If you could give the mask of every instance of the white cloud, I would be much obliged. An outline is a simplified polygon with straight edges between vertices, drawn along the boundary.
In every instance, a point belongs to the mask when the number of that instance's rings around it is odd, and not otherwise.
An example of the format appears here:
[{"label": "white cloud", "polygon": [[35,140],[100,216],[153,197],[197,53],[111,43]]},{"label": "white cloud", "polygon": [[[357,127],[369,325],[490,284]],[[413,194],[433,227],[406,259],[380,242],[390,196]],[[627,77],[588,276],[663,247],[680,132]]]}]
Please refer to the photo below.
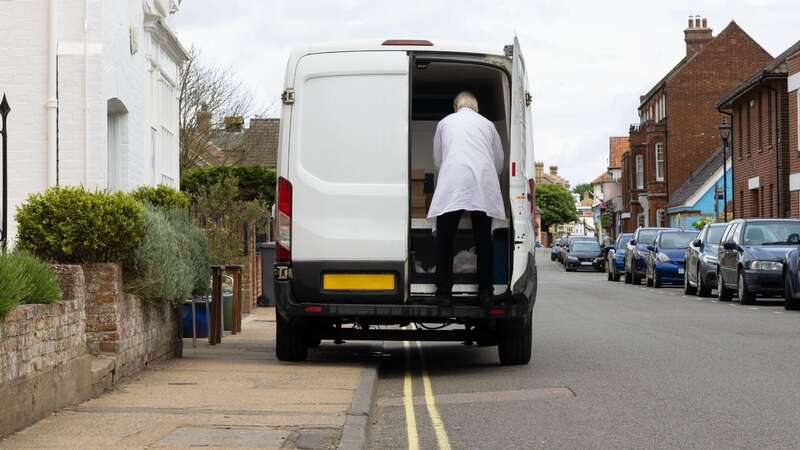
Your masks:
[{"label": "white cloud", "polygon": [[626,135],[630,123],[636,120],[635,112],[639,96],[655,84],[684,54],[683,32],[689,14],[703,14],[717,33],[733,19],[774,56],[799,39],[800,15],[787,13],[796,7],[796,0],[681,0],[665,2],[617,0],[598,1],[592,0],[431,1],[421,0],[389,1],[381,0],[185,0],[173,23],[183,42],[200,48],[206,61],[233,66],[264,106],[274,103],[280,94],[289,49],[306,44],[342,40],[411,37],[463,41],[500,50],[518,33],[533,85],[536,159],[561,167],[559,172],[575,184],[592,179],[605,169],[609,135]]}]

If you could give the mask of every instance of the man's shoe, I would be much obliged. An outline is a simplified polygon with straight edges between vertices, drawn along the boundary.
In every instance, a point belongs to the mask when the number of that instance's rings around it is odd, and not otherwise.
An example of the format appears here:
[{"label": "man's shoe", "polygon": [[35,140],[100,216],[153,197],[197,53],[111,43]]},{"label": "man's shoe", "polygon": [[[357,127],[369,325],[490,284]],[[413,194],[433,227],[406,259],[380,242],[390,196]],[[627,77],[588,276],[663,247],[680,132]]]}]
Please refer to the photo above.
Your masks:
[{"label": "man's shoe", "polygon": [[478,294],[478,299],[480,303],[483,308],[488,309],[494,306],[493,294],[490,289],[479,289]]}]

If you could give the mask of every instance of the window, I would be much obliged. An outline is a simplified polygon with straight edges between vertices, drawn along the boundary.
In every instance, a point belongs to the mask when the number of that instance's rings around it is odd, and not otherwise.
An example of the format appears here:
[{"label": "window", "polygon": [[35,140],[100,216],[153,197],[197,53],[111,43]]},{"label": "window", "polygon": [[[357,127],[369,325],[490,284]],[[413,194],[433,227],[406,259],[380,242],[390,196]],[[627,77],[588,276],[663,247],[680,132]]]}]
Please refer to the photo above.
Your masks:
[{"label": "window", "polygon": [[664,181],[664,143],[655,143],[655,175],[656,181]]},{"label": "window", "polygon": [[640,213],[638,214],[637,215],[637,227],[644,227],[645,225],[645,219],[644,221],[645,216],[644,213]]},{"label": "window", "polygon": [[643,155],[636,155],[636,168],[635,166],[636,173],[636,189],[644,189],[644,172]]},{"label": "window", "polygon": [[738,147],[738,155],[739,159],[743,159],[743,149],[744,145],[743,136],[743,109],[740,103],[737,113],[738,127],[737,125],[738,133],[738,142],[735,143]]},{"label": "window", "polygon": [[659,209],[657,210],[656,211],[656,219],[655,217],[656,222],[655,226],[660,227],[664,227],[665,225],[664,220],[665,216],[665,212],[664,209]]},{"label": "window", "polygon": [[796,92],[796,96],[797,112],[796,116],[797,118],[797,125],[796,129],[798,134],[796,137],[797,143],[798,141],[798,146],[797,151],[800,152],[800,90],[799,88]]}]

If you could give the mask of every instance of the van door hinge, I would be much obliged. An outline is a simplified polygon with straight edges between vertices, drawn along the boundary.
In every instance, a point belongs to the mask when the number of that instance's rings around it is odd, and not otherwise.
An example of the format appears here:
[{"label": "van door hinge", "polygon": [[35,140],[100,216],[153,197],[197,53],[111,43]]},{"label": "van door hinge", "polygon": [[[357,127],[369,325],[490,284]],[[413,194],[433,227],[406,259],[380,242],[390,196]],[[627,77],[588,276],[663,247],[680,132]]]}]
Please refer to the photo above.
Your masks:
[{"label": "van door hinge", "polygon": [[274,275],[274,280],[279,281],[286,281],[292,278],[292,271],[290,267],[286,266],[274,266],[274,270],[273,277]]},{"label": "van door hinge", "polygon": [[526,90],[525,95],[526,106],[530,106],[530,105],[532,102],[532,95],[528,92]]},{"label": "van door hinge", "polygon": [[281,96],[281,101],[282,99],[283,104],[293,104],[295,101],[295,91],[292,89],[288,89],[284,90]]}]

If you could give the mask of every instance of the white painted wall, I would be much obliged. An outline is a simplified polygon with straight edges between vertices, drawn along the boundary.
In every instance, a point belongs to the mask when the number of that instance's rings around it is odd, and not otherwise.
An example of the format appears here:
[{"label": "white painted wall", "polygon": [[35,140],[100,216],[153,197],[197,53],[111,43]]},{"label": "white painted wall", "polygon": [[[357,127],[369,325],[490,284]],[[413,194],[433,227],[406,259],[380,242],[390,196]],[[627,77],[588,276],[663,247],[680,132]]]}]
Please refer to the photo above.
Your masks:
[{"label": "white painted wall", "polygon": [[[91,189],[109,187],[108,131],[108,99],[118,99],[127,111],[127,132],[120,134],[119,189],[130,190],[140,185],[172,181],[176,188],[179,175],[177,131],[177,92],[171,87],[177,79],[177,69],[185,52],[166,25],[157,27],[159,21],[166,23],[170,12],[176,9],[175,0],[57,0],[58,80],[58,177],[60,185],[83,185]],[[47,187],[47,118],[45,106],[47,92],[48,0],[12,0],[0,2],[0,21],[3,25],[4,38],[0,42],[0,94],[5,93],[12,109],[9,119],[9,236],[12,241],[16,233],[13,212],[31,193],[42,191]],[[151,129],[155,129],[158,146],[154,171]],[[131,54],[131,32],[139,50]],[[160,39],[151,39],[148,29],[159,33]],[[164,138],[164,129],[174,133],[174,139]],[[154,89],[153,79],[161,81],[162,89]]]}]

